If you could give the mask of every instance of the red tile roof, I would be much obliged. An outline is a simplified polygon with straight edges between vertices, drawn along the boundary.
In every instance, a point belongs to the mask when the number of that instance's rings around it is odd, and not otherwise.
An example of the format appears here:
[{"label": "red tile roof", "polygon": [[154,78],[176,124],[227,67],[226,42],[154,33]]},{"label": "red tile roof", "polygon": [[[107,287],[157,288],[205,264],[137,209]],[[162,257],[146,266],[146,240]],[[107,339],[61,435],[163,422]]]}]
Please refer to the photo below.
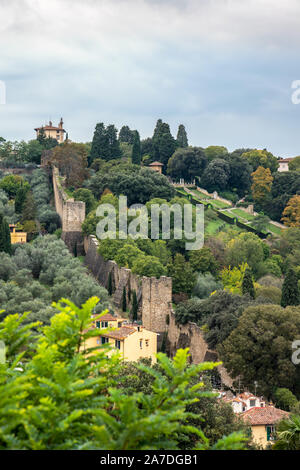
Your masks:
[{"label": "red tile roof", "polygon": [[55,130],[65,132],[67,132],[63,129],[58,127],[46,125],[47,126],[43,126],[38,128],[33,129],[36,131],[38,131],[42,129],[47,130]]},{"label": "red tile roof", "polygon": [[288,157],[290,158],[283,159],[279,159],[279,163],[287,163],[293,160],[295,158],[292,157]]},{"label": "red tile roof", "polygon": [[115,339],[122,340],[129,336],[136,331],[137,331],[136,328],[131,327],[127,326],[123,326],[117,329],[118,330],[108,332],[101,335],[103,336]]},{"label": "red tile roof", "polygon": [[97,321],[120,321],[125,320],[120,318],[119,318],[108,313],[109,314],[106,314],[100,317]]},{"label": "red tile roof", "polygon": [[164,165],[160,162],[156,161],[150,164],[148,165],[151,166],[162,166]]},{"label": "red tile roof", "polygon": [[288,412],[278,409],[272,406],[267,406],[263,407],[254,407],[246,411],[242,414],[243,420],[251,425],[271,425],[275,424],[284,418],[288,418],[289,414]]}]

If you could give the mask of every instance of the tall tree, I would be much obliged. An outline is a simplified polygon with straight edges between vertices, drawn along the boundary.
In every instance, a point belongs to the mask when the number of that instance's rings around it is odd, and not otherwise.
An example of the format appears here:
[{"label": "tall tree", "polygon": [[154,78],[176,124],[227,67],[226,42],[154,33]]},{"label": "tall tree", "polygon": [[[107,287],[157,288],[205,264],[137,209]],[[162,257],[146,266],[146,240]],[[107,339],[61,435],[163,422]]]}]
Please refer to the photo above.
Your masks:
[{"label": "tall tree", "polygon": [[122,295],[122,311],[125,312],[126,312],[127,308],[127,302],[126,289],[124,285]]},{"label": "tall tree", "polygon": [[177,143],[179,147],[183,148],[188,147],[188,141],[187,134],[185,128],[186,127],[182,124],[180,124],[178,128],[177,139]]},{"label": "tall tree", "polygon": [[282,291],[281,306],[285,307],[299,305],[300,301],[300,296],[298,284],[298,279],[294,269],[290,268],[287,273],[284,280],[282,288]]},{"label": "tall tree", "polygon": [[103,155],[103,159],[107,160],[111,160],[121,158],[122,154],[120,147],[120,143],[117,138],[117,132],[118,132],[114,125],[108,125],[105,132],[107,140],[108,147],[108,151],[107,155]]},{"label": "tall tree", "polygon": [[21,185],[17,191],[15,201],[15,209],[16,213],[21,214],[23,209],[24,204],[26,199],[27,194],[30,188],[29,187],[25,185],[26,186]]},{"label": "tall tree", "polygon": [[160,119],[157,122],[154,132],[152,140],[153,147],[152,151],[152,155],[153,159],[158,161],[164,164],[164,171],[166,171],[166,167],[169,159],[173,154],[176,148],[176,142],[171,133],[170,130],[169,124],[165,123]]},{"label": "tall tree", "polygon": [[242,157],[247,159],[253,170],[254,172],[260,166],[264,168],[269,168],[271,172],[271,173],[276,172],[279,166],[278,161],[278,159],[270,152],[269,152],[265,149],[261,150],[255,149],[249,151],[242,154]]},{"label": "tall tree", "polygon": [[132,306],[131,312],[131,316],[133,321],[136,321],[138,317],[137,318],[138,312],[138,305],[136,292],[134,289],[133,293]]},{"label": "tall tree", "polygon": [[199,147],[191,147],[187,148],[178,148],[171,157],[168,162],[167,172],[174,180],[178,180],[182,178],[187,182],[191,181],[197,176],[201,176],[207,164],[207,160],[203,149]]},{"label": "tall tree", "polygon": [[134,141],[134,131],[131,131],[129,127],[129,126],[126,125],[121,127],[119,134],[119,140],[120,142],[132,144]]},{"label": "tall tree", "polygon": [[132,163],[135,164],[140,165],[141,161],[141,148],[140,137],[138,131],[136,131],[138,130],[134,131],[134,137],[132,151]]},{"label": "tall tree", "polygon": [[265,168],[260,165],[256,170],[256,171],[251,174],[253,183],[251,187],[253,198],[255,202],[261,205],[267,201],[271,191],[272,187],[273,177],[269,168]]},{"label": "tall tree", "polygon": [[227,161],[220,159],[216,158],[208,165],[202,175],[200,184],[207,190],[210,192],[215,191],[221,191],[227,188],[230,175],[230,167]]},{"label": "tall tree", "polygon": [[283,221],[286,226],[293,227],[300,227],[300,195],[294,195],[288,202],[283,212],[282,216],[283,216],[281,220]]},{"label": "tall tree", "polygon": [[29,191],[26,196],[26,198],[23,205],[22,216],[22,220],[23,222],[31,220],[34,220],[36,216],[36,206],[35,201],[33,195],[31,191]]},{"label": "tall tree", "polygon": [[91,164],[95,159],[100,158],[107,160],[108,152],[108,138],[106,132],[105,127],[103,123],[98,123],[95,128],[89,159],[89,164]]},{"label": "tall tree", "polygon": [[51,159],[54,164],[59,168],[61,175],[66,177],[66,186],[71,187],[77,188],[81,186],[83,182],[87,175],[87,150],[85,144],[69,142],[70,141],[66,141],[52,151]]},{"label": "tall tree", "polygon": [[242,282],[242,291],[243,295],[249,294],[251,298],[255,299],[255,292],[253,280],[251,271],[248,267],[245,271]]},{"label": "tall tree", "polygon": [[9,225],[2,213],[1,215],[0,213],[0,252],[5,252],[9,254],[11,254],[11,242]]}]

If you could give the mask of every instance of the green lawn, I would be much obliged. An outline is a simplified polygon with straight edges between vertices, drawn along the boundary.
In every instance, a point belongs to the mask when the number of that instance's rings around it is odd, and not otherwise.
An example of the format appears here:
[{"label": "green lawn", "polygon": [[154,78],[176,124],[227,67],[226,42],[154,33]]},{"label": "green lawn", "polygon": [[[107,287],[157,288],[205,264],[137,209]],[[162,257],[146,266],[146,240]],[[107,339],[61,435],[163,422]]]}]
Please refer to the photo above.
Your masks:
[{"label": "green lawn", "polygon": [[248,213],[241,209],[232,209],[231,212],[235,214],[237,216],[245,219],[249,221],[251,221],[253,220],[255,216]]},{"label": "green lawn", "polygon": [[210,235],[214,235],[217,231],[220,226],[224,225],[225,222],[220,219],[216,219],[218,220],[210,220],[205,223],[205,234]]},{"label": "green lawn", "polygon": [[201,201],[205,201],[208,202],[218,209],[221,209],[230,207],[230,204],[214,199],[199,191],[195,190],[192,191],[192,192],[196,199],[198,199],[201,203]]},{"label": "green lawn", "polygon": [[267,231],[269,231],[275,233],[275,234],[280,236],[282,232],[283,228],[282,230],[281,228],[274,225],[270,223],[269,223],[267,227]]}]

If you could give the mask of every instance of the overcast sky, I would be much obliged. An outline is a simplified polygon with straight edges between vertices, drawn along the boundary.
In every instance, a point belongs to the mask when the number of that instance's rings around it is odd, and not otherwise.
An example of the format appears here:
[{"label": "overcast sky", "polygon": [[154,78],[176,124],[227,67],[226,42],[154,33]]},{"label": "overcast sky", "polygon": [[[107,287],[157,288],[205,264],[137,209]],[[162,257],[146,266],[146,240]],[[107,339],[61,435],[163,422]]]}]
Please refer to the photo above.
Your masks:
[{"label": "overcast sky", "polygon": [[13,140],[34,138],[34,128],[51,120],[56,125],[62,115],[70,138],[75,141],[91,141],[96,122],[113,123],[119,128],[124,124],[139,130],[142,138],[152,135],[156,120],[160,118],[169,123],[175,136],[180,122],[186,126],[190,144],[202,146],[223,145],[232,150],[240,147],[267,148],[275,154],[286,157],[300,154],[300,105],[291,103],[292,82],[300,79],[300,0],[33,0],[0,0],[0,79],[6,83],[6,105],[0,104],[0,136]]}]

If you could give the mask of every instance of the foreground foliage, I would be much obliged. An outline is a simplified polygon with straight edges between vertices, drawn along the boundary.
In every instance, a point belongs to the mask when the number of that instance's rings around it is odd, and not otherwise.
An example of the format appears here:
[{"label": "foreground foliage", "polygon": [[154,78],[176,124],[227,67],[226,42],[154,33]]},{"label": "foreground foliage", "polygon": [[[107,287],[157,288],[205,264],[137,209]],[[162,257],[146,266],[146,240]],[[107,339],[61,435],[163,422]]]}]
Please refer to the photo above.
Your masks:
[{"label": "foreground foliage", "polygon": [[[186,424],[187,419],[193,417],[193,413],[185,411],[187,406],[197,402],[200,396],[208,392],[201,392],[202,382],[190,385],[193,377],[214,368],[216,364],[209,363],[187,366],[188,350],[179,350],[172,362],[163,354],[158,354],[158,361],[162,372],[140,364],[144,372],[154,377],[151,393],[136,392],[129,396],[116,387],[116,378],[122,366],[119,355],[114,352],[109,359],[104,351],[83,350],[84,341],[89,337],[99,335],[99,331],[89,330],[91,315],[99,300],[95,297],[90,299],[80,308],[71,302],[63,299],[55,307],[61,312],[52,317],[50,326],[40,328],[38,323],[22,326],[27,314],[7,316],[0,326],[0,339],[6,343],[6,360],[0,364],[0,449],[107,449],[111,450],[150,449],[176,449],[179,434],[192,433],[198,437],[198,448],[210,449],[209,441],[198,428]],[[217,449],[243,449],[244,436],[235,433],[221,439],[213,447]],[[38,328],[38,335],[34,338],[30,332],[31,328]]]}]

